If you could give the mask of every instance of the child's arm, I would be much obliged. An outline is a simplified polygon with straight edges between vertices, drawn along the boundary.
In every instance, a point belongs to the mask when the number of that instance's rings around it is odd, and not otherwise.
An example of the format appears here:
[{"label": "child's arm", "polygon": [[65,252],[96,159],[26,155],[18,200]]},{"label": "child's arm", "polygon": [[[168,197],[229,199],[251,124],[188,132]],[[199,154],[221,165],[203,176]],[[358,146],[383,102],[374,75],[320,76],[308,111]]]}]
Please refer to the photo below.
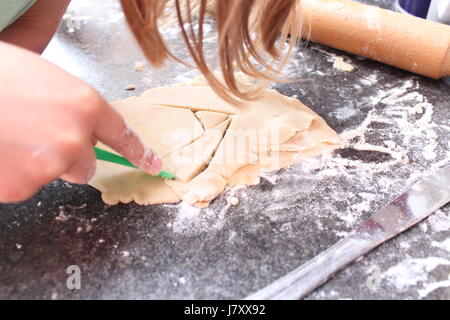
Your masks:
[{"label": "child's arm", "polygon": [[93,141],[100,140],[122,154],[137,166],[151,174],[157,174],[161,170],[162,160],[147,147],[143,143],[134,132],[129,129],[120,115],[93,89],[83,81],[71,75],[35,54],[15,46],[0,42],[0,198],[0,202],[10,202],[24,200],[32,195],[42,186],[59,177],[74,183],[86,183],[95,171],[95,157],[93,149]]},{"label": "child's arm", "polygon": [[7,42],[27,49],[41,54],[53,36],[67,7],[71,0],[38,0],[25,14],[0,33],[0,41]]}]

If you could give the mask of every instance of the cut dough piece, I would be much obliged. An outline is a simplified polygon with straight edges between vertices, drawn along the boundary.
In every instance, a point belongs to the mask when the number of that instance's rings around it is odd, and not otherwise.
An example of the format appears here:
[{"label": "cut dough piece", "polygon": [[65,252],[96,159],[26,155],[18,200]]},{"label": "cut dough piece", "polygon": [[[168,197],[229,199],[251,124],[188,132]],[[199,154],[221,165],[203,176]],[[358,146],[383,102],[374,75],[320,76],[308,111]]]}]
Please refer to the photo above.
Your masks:
[{"label": "cut dough piece", "polygon": [[195,113],[195,114],[202,124],[205,129],[209,129],[214,127],[225,121],[229,116],[226,114],[208,111],[199,111]]},{"label": "cut dough piece", "polygon": [[265,171],[271,171],[280,169],[280,168],[288,166],[295,162],[297,153],[295,152],[274,152],[270,151],[258,154],[258,162],[254,164],[250,164],[242,167],[235,171],[231,176],[227,177],[227,181],[230,186],[239,185],[254,185],[259,183],[260,179],[261,173]]},{"label": "cut dough piece", "polygon": [[160,106],[149,104],[142,104],[142,100],[138,99],[131,98],[120,101],[110,103],[126,120],[129,125],[139,134],[141,138],[157,152],[162,157],[170,153],[180,149],[196,140],[202,136],[204,131],[202,125],[198,120],[192,111],[184,109]]},{"label": "cut dough piece", "polygon": [[203,207],[218,196],[225,188],[228,182],[221,175],[216,172],[207,169],[187,184],[183,184],[175,181],[168,180],[166,183],[173,188],[173,189],[180,197],[184,201],[192,205],[199,205]]},{"label": "cut dough piece", "polygon": [[166,203],[175,203],[180,201],[180,197],[159,177],[153,177],[141,171],[112,163],[101,161],[97,161],[97,170],[94,178],[88,183],[102,192],[102,198],[105,203],[113,205],[120,202],[124,203],[128,203],[133,201],[139,204],[144,205]]},{"label": "cut dough piece", "polygon": [[290,139],[284,143],[279,146],[275,150],[272,146],[271,150],[294,152],[301,152],[305,153],[309,150],[314,150],[318,148],[324,147],[328,147],[331,145],[339,145],[341,142],[340,138],[334,134],[334,132],[326,123],[322,118],[316,118],[311,124],[310,128],[307,130],[299,132]]},{"label": "cut dough piece", "polygon": [[279,145],[287,141],[291,138],[298,132],[309,128],[314,118],[307,114],[296,122],[298,123],[290,122],[287,115],[280,117],[279,115],[261,112],[260,114],[256,113],[246,113],[234,118],[232,123],[227,133],[226,139],[228,143],[232,143],[232,139],[237,144],[245,144],[250,147],[250,151],[255,152],[267,151],[267,147],[273,145]]},{"label": "cut dough piece", "polygon": [[200,173],[208,164],[222,139],[231,120],[229,119],[213,128],[206,130],[203,136],[188,146],[167,156],[165,160],[165,166],[167,170],[175,175],[179,181],[185,183],[189,182],[192,178]]},{"label": "cut dough piece", "polygon": [[126,99],[112,104],[125,118],[143,139],[147,143],[163,156],[166,170],[174,173],[178,177],[174,181],[151,177],[137,170],[99,161],[97,173],[90,184],[102,191],[104,201],[111,204],[134,201],[140,204],[175,203],[182,200],[198,207],[205,207],[229,185],[243,184],[248,185],[258,183],[261,172],[276,170],[289,165],[300,159],[331,151],[341,146],[341,139],[326,123],[323,119],[296,99],[283,96],[275,90],[266,89],[258,100],[245,102],[244,106],[236,107],[218,97],[211,88],[205,86],[205,81],[200,79],[189,84],[170,87],[156,88],[146,91],[142,96]]}]

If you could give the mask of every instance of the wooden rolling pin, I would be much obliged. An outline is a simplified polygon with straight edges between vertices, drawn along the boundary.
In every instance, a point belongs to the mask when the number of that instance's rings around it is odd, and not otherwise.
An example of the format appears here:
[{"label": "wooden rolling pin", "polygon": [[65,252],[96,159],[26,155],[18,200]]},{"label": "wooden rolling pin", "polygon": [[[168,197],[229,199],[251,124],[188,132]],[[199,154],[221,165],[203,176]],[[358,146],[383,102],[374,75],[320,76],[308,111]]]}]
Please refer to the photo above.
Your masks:
[{"label": "wooden rolling pin", "polygon": [[397,67],[409,71],[435,79],[450,75],[450,26],[372,6],[362,4],[347,0],[302,0],[302,13],[304,21],[302,33],[305,38],[309,37],[312,41]]}]

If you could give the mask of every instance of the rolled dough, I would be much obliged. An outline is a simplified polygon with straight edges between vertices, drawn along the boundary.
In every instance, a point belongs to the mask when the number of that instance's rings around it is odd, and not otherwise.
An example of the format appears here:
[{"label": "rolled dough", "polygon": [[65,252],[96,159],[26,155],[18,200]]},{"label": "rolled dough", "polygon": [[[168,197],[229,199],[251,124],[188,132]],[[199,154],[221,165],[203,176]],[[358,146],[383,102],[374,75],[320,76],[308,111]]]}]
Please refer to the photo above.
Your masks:
[{"label": "rolled dough", "polygon": [[326,123],[323,119],[296,99],[284,96],[272,89],[266,89],[258,100],[248,102],[243,106],[237,107],[229,104],[216,95],[203,79],[198,78],[187,84],[149,89],[143,95],[111,103],[125,118],[138,134],[163,157],[166,170],[175,174],[177,179],[172,181],[150,176],[141,171],[101,161],[97,162],[97,172],[89,184],[102,192],[102,198],[107,204],[127,203],[132,201],[144,205],[185,201],[194,206],[205,207],[229,186],[240,184],[250,185],[257,183],[262,172],[276,170],[289,165],[300,158],[314,156],[341,146],[341,139]]}]

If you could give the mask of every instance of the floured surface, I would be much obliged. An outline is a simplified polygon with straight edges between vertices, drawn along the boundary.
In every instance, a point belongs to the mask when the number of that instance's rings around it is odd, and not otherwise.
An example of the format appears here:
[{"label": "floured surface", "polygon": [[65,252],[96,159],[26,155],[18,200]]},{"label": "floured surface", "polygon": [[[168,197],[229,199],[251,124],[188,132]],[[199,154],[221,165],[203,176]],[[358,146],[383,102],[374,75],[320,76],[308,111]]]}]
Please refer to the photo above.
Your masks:
[{"label": "floured surface", "polygon": [[328,152],[342,145],[340,138],[320,117],[296,99],[284,96],[272,89],[266,89],[258,100],[249,102],[239,107],[232,106],[217,96],[200,77],[186,84],[169,87],[152,88],[139,97],[133,97],[112,103],[148,145],[152,146],[163,158],[165,165],[164,170],[174,173],[178,179],[171,181],[156,177],[149,177],[140,171],[98,161],[96,174],[90,184],[101,191],[103,200],[108,204],[127,203],[134,201],[139,204],[175,203],[181,200],[199,207],[205,207],[229,186],[258,184],[260,175],[264,172],[276,170],[292,164],[295,160]]}]

